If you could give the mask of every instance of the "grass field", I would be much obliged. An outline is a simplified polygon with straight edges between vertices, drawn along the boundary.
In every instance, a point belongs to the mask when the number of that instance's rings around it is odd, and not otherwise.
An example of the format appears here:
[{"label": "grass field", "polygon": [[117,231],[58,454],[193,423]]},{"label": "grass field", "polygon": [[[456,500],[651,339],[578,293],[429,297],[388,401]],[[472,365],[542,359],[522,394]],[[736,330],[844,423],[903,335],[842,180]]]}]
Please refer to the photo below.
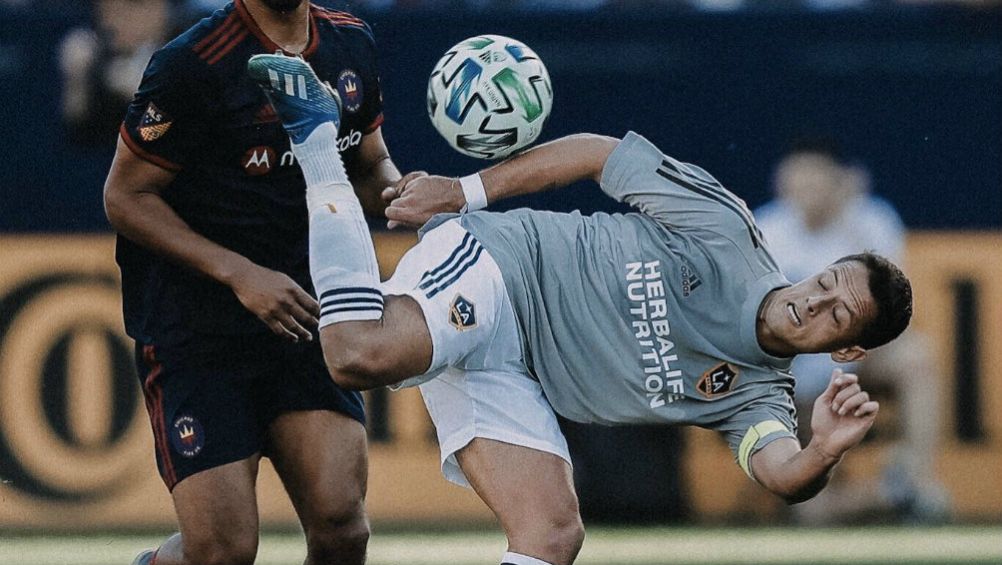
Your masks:
[{"label": "grass field", "polygon": [[[1002,565],[1002,527],[957,527],[924,529],[875,527],[871,528],[818,530],[806,529],[591,528],[577,564],[583,565],[644,565],[665,564],[698,565],[848,564],[855,565],[931,565],[935,564]],[[155,545],[161,537],[149,535],[47,536],[0,534],[0,565],[128,565],[138,550]],[[369,565],[496,565],[505,541],[499,533],[381,533],[377,527],[370,544]],[[299,565],[305,555],[300,534],[275,533],[262,536],[258,561],[259,565]]]}]

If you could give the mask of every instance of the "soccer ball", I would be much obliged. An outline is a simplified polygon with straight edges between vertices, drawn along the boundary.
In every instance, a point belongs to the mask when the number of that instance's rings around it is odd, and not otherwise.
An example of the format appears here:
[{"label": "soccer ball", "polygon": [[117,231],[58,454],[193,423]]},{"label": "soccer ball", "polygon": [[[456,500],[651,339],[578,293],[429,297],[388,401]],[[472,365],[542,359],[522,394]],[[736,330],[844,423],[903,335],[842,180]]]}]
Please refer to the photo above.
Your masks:
[{"label": "soccer ball", "polygon": [[537,54],[519,41],[499,35],[481,35],[464,40],[447,51],[435,66],[429,80],[427,95],[427,109],[433,125],[452,147],[465,155],[487,159],[503,158],[531,144],[539,135],[552,107],[552,87],[547,71]]}]

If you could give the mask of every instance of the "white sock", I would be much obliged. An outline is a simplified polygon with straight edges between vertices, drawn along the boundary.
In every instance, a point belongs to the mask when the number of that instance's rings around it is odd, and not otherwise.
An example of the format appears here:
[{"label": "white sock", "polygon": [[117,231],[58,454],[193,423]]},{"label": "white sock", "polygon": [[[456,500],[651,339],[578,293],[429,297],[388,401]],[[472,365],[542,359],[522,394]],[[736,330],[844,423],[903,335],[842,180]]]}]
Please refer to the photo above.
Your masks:
[{"label": "white sock", "polygon": [[309,252],[311,273],[321,307],[320,327],[344,321],[381,319],[383,310],[383,299],[374,249],[369,231],[359,202],[348,179],[336,144],[337,132],[332,123],[320,125],[302,144],[293,144],[292,149],[302,169],[307,186],[306,198],[309,216]]},{"label": "white sock", "polygon": [[553,564],[528,556],[512,552],[506,552],[503,556],[501,565],[551,565]]},{"label": "white sock", "polygon": [[292,150],[301,167],[308,188],[334,183],[350,185],[337,146],[337,130],[332,122],[326,122],[315,129],[302,144],[292,144]]}]

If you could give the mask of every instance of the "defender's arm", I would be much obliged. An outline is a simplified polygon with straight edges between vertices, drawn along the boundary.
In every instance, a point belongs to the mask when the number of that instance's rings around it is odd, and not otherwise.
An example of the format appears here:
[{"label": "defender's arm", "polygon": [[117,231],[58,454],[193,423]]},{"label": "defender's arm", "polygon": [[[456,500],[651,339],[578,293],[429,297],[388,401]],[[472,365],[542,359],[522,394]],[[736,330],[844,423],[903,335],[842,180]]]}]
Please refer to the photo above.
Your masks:
[{"label": "defender's arm", "polygon": [[[564,186],[580,180],[589,179],[599,182],[605,162],[620,141],[614,138],[592,134],[575,134],[540,145],[480,172],[488,202],[494,202],[508,197],[544,191]],[[384,191],[383,199],[392,204],[385,210],[391,228],[399,225],[420,226],[436,213],[460,211],[467,203],[458,179],[438,176],[419,176]]]},{"label": "defender's arm", "polygon": [[319,308],[315,300],[286,275],[258,266],[245,257],[221,246],[194,231],[162,198],[161,191],[174,180],[176,173],[139,158],[120,137],[115,155],[104,189],[104,202],[107,217],[114,228],[129,239],[232,288],[242,304],[256,315],[276,333],[291,340],[312,339],[307,327],[316,327]]},{"label": "defender's arm", "polygon": [[859,443],[872,425],[879,409],[878,402],[870,401],[868,394],[860,388],[856,375],[843,373],[836,369],[827,390],[815,401],[812,418],[812,440],[806,448],[802,449],[797,441],[791,438],[783,438],[772,442],[753,455],[750,463],[755,479],[772,492],[792,504],[810,499],[823,489],[830,477],[832,470],[841,459],[845,452]]},{"label": "defender's arm", "polygon": [[401,180],[401,174],[393,162],[381,133],[381,128],[377,128],[372,132],[363,136],[359,151],[359,159],[357,165],[348,172],[360,202],[365,212],[371,216],[384,217],[387,204],[381,198],[381,193],[388,187],[396,186]]}]

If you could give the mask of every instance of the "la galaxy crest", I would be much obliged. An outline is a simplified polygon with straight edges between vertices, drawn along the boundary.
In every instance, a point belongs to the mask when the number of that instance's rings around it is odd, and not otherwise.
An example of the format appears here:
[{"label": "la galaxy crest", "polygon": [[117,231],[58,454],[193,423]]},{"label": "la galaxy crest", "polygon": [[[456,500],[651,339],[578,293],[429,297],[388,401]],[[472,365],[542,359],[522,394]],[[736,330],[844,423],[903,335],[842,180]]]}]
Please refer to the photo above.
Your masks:
[{"label": "la galaxy crest", "polygon": [[154,141],[165,135],[172,125],[172,121],[166,114],[159,110],[153,102],[150,102],[147,107],[140,121],[138,130],[143,141],[150,142]]},{"label": "la galaxy crest", "polygon": [[457,294],[450,305],[449,312],[449,323],[459,331],[464,331],[477,327],[477,321],[475,307],[473,303],[461,295]]},{"label": "la galaxy crest", "polygon": [[732,391],[739,374],[739,370],[728,363],[722,363],[706,371],[700,378],[696,385],[697,390],[707,398],[712,399],[726,394]]}]

